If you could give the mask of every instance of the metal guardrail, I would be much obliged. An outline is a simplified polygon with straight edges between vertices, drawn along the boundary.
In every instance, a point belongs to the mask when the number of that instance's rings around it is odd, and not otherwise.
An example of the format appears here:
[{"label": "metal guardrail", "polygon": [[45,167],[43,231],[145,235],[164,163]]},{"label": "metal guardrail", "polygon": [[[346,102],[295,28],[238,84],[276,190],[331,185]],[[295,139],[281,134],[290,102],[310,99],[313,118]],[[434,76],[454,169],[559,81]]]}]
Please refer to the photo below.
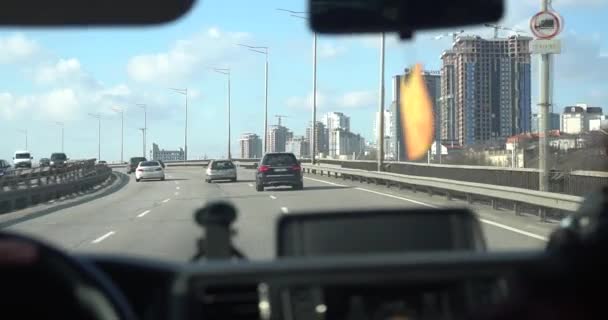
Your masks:
[{"label": "metal guardrail", "polygon": [[70,162],[65,167],[59,168],[36,168],[29,170],[22,170],[16,171],[9,175],[0,177],[0,212],[6,212],[59,198],[66,195],[82,192],[95,186],[108,179],[112,171],[107,165],[96,165],[94,159],[88,160]]},{"label": "metal guardrail", "polygon": [[[382,171],[412,176],[429,177],[486,184],[535,190],[539,190],[539,169],[523,168],[507,168],[484,166],[450,165],[417,163],[413,162],[386,162]],[[552,170],[550,174],[550,192],[581,196],[597,190],[608,183],[608,172],[578,171],[567,172]],[[319,159],[317,163],[328,165],[337,165],[349,169],[358,169],[370,171],[377,171],[377,161],[371,161]]]},{"label": "metal guardrail", "polygon": [[310,165],[303,165],[304,172],[330,176],[370,183],[380,184],[388,187],[396,186],[401,189],[408,188],[414,191],[427,191],[431,196],[441,194],[445,195],[449,200],[457,196],[462,196],[470,203],[481,201],[489,201],[491,206],[496,209],[503,203],[510,203],[516,214],[521,214],[524,208],[531,208],[537,210],[541,220],[546,220],[548,214],[562,216],[565,212],[575,212],[583,201],[583,197],[517,188],[447,179],[406,175],[392,173],[343,168],[336,166]]}]

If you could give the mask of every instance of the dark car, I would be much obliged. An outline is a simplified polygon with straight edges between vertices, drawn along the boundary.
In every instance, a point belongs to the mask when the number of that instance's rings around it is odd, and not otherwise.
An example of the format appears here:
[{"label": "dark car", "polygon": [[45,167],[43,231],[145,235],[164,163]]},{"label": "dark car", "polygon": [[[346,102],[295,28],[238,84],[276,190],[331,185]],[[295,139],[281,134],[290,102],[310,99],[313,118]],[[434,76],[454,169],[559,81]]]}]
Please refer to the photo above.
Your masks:
[{"label": "dark car", "polygon": [[39,166],[42,167],[49,167],[50,165],[51,160],[48,158],[41,158],[39,161]]},{"label": "dark car", "polygon": [[256,179],[256,191],[264,191],[264,187],[289,186],[296,190],[300,190],[303,189],[303,180],[301,167],[299,162],[293,153],[267,153],[263,157],[257,170]]},{"label": "dark car", "polygon": [[0,159],[0,177],[10,174],[11,170],[11,166],[9,162],[5,160]]},{"label": "dark car", "polygon": [[50,158],[50,166],[54,168],[57,168],[66,166],[68,159],[65,153],[53,153]]},{"label": "dark car", "polygon": [[148,160],[144,157],[133,157],[131,158],[130,159],[129,164],[127,168],[127,173],[134,173],[137,168],[140,162],[146,161]]}]

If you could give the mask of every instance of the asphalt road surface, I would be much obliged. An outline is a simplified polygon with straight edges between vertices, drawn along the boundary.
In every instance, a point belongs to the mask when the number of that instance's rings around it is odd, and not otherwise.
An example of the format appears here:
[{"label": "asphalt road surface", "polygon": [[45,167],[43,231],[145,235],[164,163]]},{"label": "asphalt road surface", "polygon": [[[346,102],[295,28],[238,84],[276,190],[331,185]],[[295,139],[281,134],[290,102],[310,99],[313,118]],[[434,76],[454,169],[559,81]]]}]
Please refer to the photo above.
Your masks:
[{"label": "asphalt road surface", "polygon": [[[464,202],[448,201],[441,197],[406,191],[312,175],[305,175],[305,190],[293,191],[288,188],[269,189],[264,192],[255,192],[254,171],[239,169],[238,183],[218,182],[210,184],[203,182],[202,167],[168,167],[166,181],[144,181],[136,183],[132,175],[129,183],[117,192],[95,200],[10,226],[9,230],[15,230],[47,240],[63,248],[80,252],[115,253],[165,259],[175,261],[187,261],[196,251],[196,241],[202,230],[193,222],[193,212],[210,200],[229,200],[239,209],[239,216],[236,226],[238,233],[234,242],[251,259],[264,259],[273,258],[275,254],[275,224],[279,216],[296,212],[352,208],[354,209],[384,207],[445,207],[464,206]],[[473,206],[473,210],[479,215],[490,250],[542,249],[546,242],[546,237],[555,224],[538,222],[535,217],[518,217],[508,211],[495,211],[486,206]]]}]

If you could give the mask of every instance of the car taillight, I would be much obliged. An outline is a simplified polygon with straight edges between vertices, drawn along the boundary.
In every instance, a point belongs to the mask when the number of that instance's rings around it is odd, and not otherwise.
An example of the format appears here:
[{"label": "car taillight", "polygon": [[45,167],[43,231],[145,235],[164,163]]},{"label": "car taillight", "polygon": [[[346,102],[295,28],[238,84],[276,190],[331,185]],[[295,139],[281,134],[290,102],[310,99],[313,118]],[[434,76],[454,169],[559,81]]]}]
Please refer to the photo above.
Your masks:
[{"label": "car taillight", "polygon": [[140,172],[141,172],[145,171],[144,170],[140,168],[138,169],[136,170]]},{"label": "car taillight", "polygon": [[301,166],[299,165],[294,165],[290,168],[294,171],[301,171]]},{"label": "car taillight", "polygon": [[266,172],[270,170],[270,167],[266,165],[263,165],[258,168],[258,172]]}]

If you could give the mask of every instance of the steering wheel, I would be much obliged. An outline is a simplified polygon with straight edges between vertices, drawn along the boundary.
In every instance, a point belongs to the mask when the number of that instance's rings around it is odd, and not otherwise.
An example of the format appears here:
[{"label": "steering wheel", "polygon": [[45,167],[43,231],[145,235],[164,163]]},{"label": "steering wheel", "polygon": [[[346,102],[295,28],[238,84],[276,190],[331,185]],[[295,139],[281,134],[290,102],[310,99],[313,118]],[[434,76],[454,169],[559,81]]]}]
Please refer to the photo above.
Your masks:
[{"label": "steering wheel", "polygon": [[20,319],[96,319],[100,320],[113,319],[134,320],[136,317],[126,299],[107,277],[91,264],[68,255],[38,240],[15,234],[0,231],[0,306],[0,315],[6,317],[7,314]]}]

